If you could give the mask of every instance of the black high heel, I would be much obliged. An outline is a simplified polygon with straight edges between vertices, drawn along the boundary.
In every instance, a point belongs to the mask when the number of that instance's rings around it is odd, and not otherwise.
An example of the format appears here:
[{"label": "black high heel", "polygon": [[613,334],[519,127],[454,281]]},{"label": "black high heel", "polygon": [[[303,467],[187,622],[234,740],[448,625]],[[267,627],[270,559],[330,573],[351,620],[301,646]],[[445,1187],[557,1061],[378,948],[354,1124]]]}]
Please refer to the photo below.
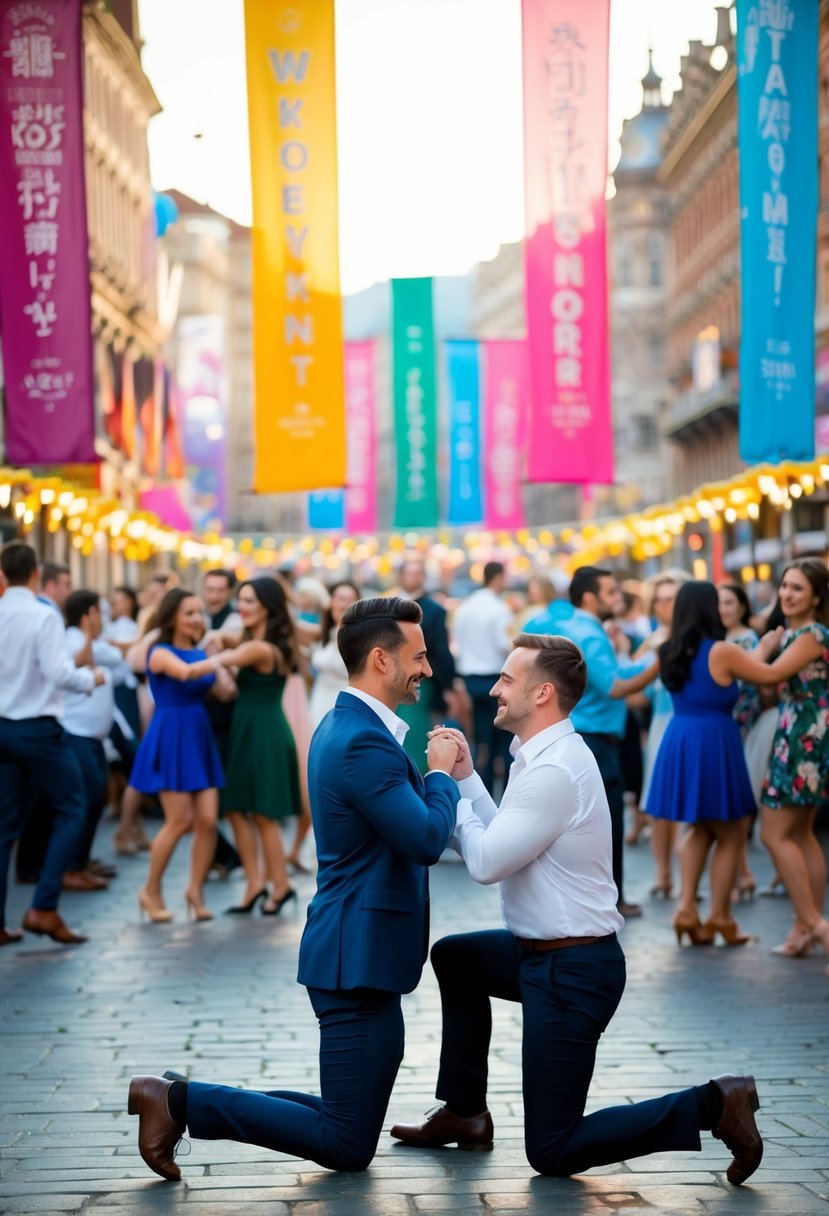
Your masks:
[{"label": "black high heel", "polygon": [[284,906],[291,901],[297,901],[297,891],[293,888],[289,888],[285,895],[278,900],[274,900],[273,907],[262,906],[262,916],[275,916],[279,914]]},{"label": "black high heel", "polygon": [[259,901],[268,897],[268,889],[263,887],[251,900],[246,903],[229,907],[225,910],[226,914],[251,914]]}]

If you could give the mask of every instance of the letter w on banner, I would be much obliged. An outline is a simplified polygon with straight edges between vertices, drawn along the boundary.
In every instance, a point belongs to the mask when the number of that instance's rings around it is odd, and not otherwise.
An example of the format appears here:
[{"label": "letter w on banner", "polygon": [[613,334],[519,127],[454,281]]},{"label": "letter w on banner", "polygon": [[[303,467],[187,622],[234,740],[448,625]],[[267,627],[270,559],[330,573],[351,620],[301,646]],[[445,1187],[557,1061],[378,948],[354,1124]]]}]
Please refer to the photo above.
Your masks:
[{"label": "letter w on banner", "polygon": [[256,447],[254,485],[260,494],[344,486],[346,473],[341,294],[339,286],[334,21],[334,0],[306,0],[301,4],[267,0],[245,0],[246,40],[253,202],[253,325]]},{"label": "letter w on banner", "polygon": [[607,306],[605,200],[607,168],[607,128],[609,0],[522,0],[523,38],[526,237],[526,306],[532,395],[529,422],[528,477],[531,482],[612,483],[613,477]]},{"label": "letter w on banner", "polygon": [[738,74],[741,243],[740,457],[746,461],[811,460],[815,454],[815,382],[814,355],[815,253],[818,199],[818,0],[738,0]]}]

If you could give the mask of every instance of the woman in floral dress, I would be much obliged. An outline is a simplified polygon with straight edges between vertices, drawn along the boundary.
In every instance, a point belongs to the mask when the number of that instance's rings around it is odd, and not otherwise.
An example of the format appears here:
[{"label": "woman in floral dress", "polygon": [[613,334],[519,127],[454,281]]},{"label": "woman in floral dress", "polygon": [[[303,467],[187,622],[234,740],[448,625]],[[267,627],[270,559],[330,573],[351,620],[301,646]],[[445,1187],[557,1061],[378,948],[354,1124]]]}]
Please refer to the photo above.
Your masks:
[{"label": "woman in floral dress", "polygon": [[804,558],[793,562],[785,569],[780,587],[780,604],[788,626],[781,639],[781,652],[798,658],[798,670],[779,687],[780,708],[769,771],[762,793],[763,813],[762,839],[770,853],[795,909],[795,922],[785,942],[773,952],[795,957],[805,957],[817,942],[829,956],[829,923],[822,914],[826,886],[826,865],[822,849],[813,829],[817,812],[829,799],[829,568],[818,558]]}]

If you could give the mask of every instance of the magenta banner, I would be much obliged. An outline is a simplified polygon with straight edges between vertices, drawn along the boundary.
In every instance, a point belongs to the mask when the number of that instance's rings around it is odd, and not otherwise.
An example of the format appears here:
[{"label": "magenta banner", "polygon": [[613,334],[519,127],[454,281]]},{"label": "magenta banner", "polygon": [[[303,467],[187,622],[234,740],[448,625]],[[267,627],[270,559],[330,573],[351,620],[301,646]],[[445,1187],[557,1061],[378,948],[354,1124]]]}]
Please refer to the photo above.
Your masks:
[{"label": "magenta banner", "polygon": [[526,240],[526,302],[531,382],[528,474],[530,482],[609,483],[613,481],[613,464],[609,366],[606,264],[605,189],[607,173],[607,129],[609,0],[522,0],[523,40]]},{"label": "magenta banner", "polygon": [[512,530],[524,527],[525,520],[521,495],[521,482],[524,475],[529,386],[527,345],[522,341],[496,341],[483,342],[484,476],[484,523],[487,528]]},{"label": "magenta banner", "polygon": [[375,347],[373,341],[345,342],[345,386],[347,433],[347,465],[346,526],[350,533],[374,533],[377,527]]},{"label": "magenta banner", "polygon": [[16,465],[94,461],[94,404],[87,222],[84,171],[83,101],[81,67],[81,0],[0,0],[0,303],[6,391],[6,458]]}]

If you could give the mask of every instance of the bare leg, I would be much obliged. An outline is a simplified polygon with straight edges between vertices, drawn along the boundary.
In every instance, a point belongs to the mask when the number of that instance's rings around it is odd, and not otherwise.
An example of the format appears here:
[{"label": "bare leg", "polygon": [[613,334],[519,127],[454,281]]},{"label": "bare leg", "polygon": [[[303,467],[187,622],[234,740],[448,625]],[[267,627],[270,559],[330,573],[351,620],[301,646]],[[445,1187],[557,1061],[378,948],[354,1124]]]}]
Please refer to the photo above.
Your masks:
[{"label": "bare leg", "polygon": [[194,834],[191,855],[190,878],[186,894],[197,916],[207,911],[203,902],[203,886],[214,857],[216,840],[216,830],[218,815],[218,792],[214,787],[196,791],[192,796]]},{"label": "bare leg", "polygon": [[150,851],[150,860],[148,873],[144,889],[145,896],[155,910],[163,908],[161,880],[177,844],[182,837],[193,829],[191,794],[174,791],[160,791],[160,799],[165,818],[164,824],[154,837]]},{"label": "bare leg", "polygon": [[[761,840],[769,851],[793,905],[797,922],[807,931],[814,930],[821,920],[822,894],[819,903],[815,900],[811,877],[806,858],[798,836],[801,826],[802,809],[793,807],[779,808],[765,807],[763,811]],[[816,867],[815,877],[820,876]]]},{"label": "bare leg", "polygon": [[692,921],[697,915],[697,907],[696,896],[699,882],[703,872],[713,840],[713,835],[705,823],[696,823],[691,825],[680,846],[680,860],[682,885],[680,903],[676,916]]},{"label": "bare leg", "polygon": [[720,922],[731,921],[731,895],[734,884],[740,852],[745,846],[745,819],[727,822],[711,821],[712,830],[716,840],[710,871],[711,887],[711,899],[710,920]]},{"label": "bare leg", "polygon": [[238,812],[233,812],[228,815],[231,824],[235,842],[246,876],[246,888],[242,903],[248,903],[261,891],[264,885],[263,871],[260,859],[258,837],[256,829],[249,816]]},{"label": "bare leg", "polygon": [[803,852],[808,873],[813,898],[818,912],[822,914],[824,904],[827,878],[825,857],[820,843],[815,834],[814,827],[817,810],[803,808],[799,832],[796,838]]},{"label": "bare leg", "polygon": [[655,865],[655,879],[653,892],[657,894],[660,888],[668,895],[671,891],[673,883],[672,866],[672,856],[675,845],[677,830],[677,824],[669,820],[654,818],[651,821],[651,832],[650,843]]},{"label": "bare leg", "polygon": [[278,822],[259,815],[253,815],[254,821],[260,833],[265,861],[266,878],[272,884],[272,899],[279,900],[288,892],[290,886],[288,878],[282,833]]}]

